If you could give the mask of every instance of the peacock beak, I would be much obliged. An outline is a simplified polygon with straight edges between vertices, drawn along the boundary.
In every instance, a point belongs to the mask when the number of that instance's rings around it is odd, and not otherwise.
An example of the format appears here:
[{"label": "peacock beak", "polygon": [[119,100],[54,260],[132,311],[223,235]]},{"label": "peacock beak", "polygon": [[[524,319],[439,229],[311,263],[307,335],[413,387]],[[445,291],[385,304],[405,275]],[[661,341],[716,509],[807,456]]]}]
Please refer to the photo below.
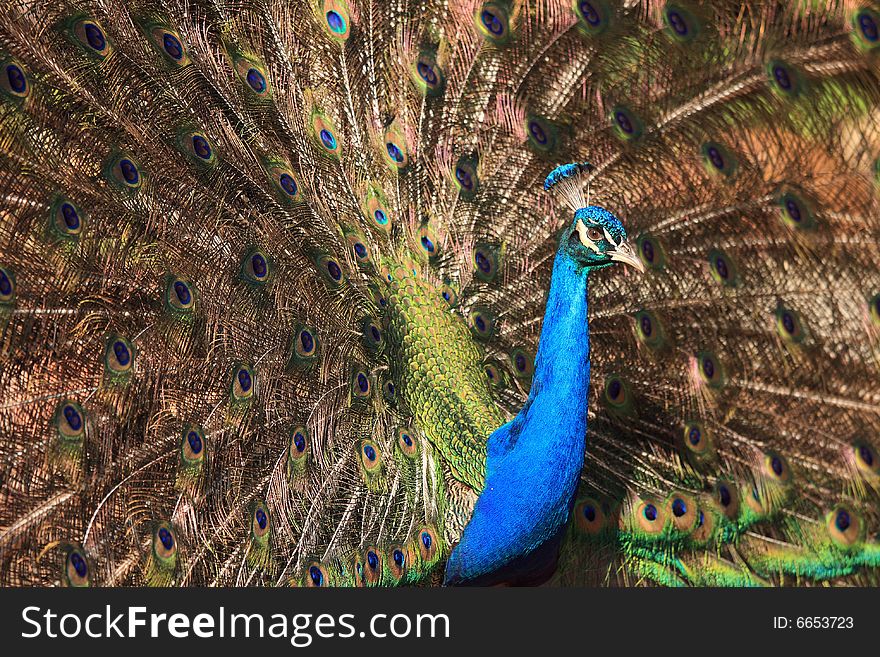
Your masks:
[{"label": "peacock beak", "polygon": [[645,269],[644,265],[632,247],[627,242],[622,242],[618,247],[606,253],[612,260],[625,263],[630,265],[637,269],[639,272],[644,273]]}]

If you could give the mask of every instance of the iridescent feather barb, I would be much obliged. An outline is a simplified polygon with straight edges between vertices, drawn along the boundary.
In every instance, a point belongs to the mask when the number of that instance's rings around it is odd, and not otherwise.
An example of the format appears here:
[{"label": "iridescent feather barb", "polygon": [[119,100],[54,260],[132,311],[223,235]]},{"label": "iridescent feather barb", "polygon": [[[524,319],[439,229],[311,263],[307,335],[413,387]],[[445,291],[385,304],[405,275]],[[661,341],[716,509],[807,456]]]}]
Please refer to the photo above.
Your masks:
[{"label": "iridescent feather barb", "polygon": [[[462,536],[498,454],[509,453],[498,520],[481,547],[506,544],[510,558],[541,552],[497,579],[520,583],[548,576],[553,585],[745,585],[877,584],[880,462],[880,210],[878,204],[880,8],[875,3],[505,0],[491,2],[296,0],[131,2],[27,0],[0,8],[0,583],[10,585],[353,585],[441,584],[454,550],[474,555]],[[575,500],[527,516],[528,488],[559,458]],[[533,395],[575,419],[558,430],[513,432]],[[559,252],[584,257],[594,254],[587,298],[577,268],[554,273]],[[565,311],[582,311],[590,326],[577,350],[565,341]],[[534,449],[514,449],[517,435],[539,436]],[[587,434],[553,443],[582,420]],[[611,265],[615,251],[646,272]],[[544,334],[552,346],[538,359]]]}]

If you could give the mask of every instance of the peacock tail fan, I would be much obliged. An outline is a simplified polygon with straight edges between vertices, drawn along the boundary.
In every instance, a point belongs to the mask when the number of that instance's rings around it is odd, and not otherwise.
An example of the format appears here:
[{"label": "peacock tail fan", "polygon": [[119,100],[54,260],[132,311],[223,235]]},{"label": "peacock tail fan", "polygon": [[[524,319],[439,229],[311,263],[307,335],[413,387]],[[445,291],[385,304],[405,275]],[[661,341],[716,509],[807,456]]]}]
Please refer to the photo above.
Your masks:
[{"label": "peacock tail fan", "polygon": [[[880,584],[880,200],[880,6],[873,3],[511,0],[268,0],[21,1],[0,8],[0,581],[7,585],[215,585],[376,586],[437,584],[484,485],[487,437],[516,414],[529,394],[558,236],[580,206],[599,205],[621,217],[647,273],[602,269],[589,277],[590,385],[586,460],[552,585],[737,585]],[[555,166],[573,164],[546,192],[542,183]]]}]

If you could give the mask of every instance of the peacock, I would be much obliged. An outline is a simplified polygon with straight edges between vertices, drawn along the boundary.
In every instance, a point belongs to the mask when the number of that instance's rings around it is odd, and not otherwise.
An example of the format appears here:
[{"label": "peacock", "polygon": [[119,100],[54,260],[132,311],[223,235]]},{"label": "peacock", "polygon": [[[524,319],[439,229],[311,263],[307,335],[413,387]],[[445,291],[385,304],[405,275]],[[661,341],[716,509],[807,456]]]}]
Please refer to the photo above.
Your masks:
[{"label": "peacock", "polygon": [[880,585],[880,5],[860,0],[169,0],[12,0],[0,9],[0,580],[6,586],[788,586]]}]

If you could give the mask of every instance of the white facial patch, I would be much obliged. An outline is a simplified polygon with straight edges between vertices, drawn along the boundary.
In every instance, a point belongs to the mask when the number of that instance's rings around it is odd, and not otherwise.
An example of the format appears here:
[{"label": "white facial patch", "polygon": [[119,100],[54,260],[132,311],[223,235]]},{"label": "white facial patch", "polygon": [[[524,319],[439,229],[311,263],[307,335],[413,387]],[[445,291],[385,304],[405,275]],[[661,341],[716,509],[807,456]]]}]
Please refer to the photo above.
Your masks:
[{"label": "white facial patch", "polygon": [[601,252],[596,243],[589,239],[587,232],[587,228],[582,219],[579,219],[576,225],[576,229],[578,233],[580,241],[586,248],[590,249],[599,255]]},{"label": "white facial patch", "polygon": [[622,240],[622,236],[619,241],[615,241],[609,231],[603,226],[603,231],[606,238],[609,243],[610,244],[619,245]]}]

